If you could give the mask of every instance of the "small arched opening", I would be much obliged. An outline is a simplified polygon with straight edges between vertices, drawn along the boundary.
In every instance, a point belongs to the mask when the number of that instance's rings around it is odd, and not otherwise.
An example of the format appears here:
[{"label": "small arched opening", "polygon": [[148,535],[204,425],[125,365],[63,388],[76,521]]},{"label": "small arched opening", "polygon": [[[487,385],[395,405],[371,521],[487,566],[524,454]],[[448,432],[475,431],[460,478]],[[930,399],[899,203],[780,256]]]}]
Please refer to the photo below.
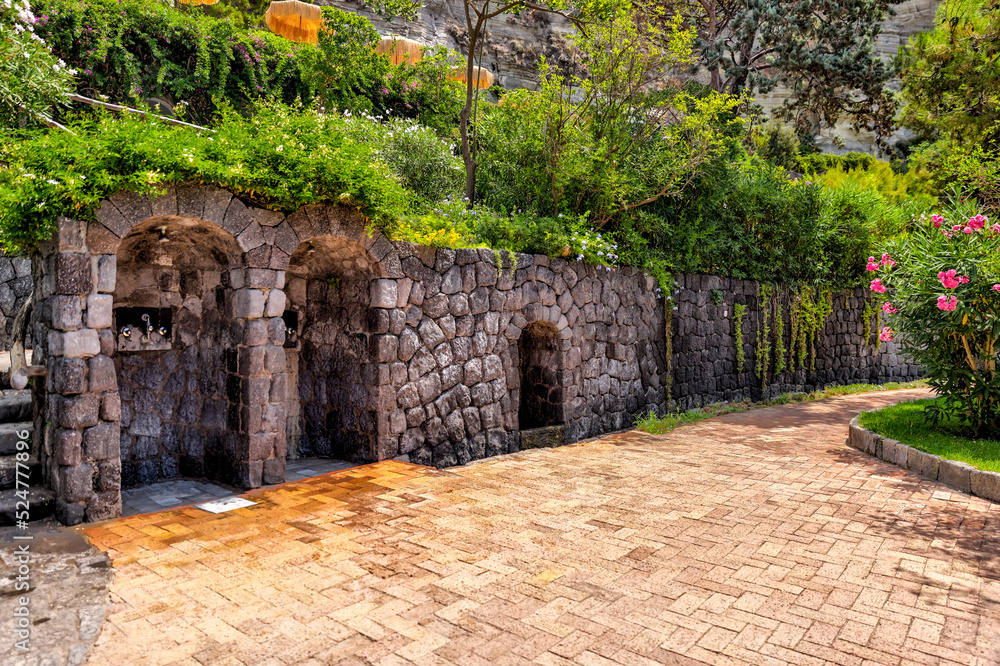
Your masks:
[{"label": "small arched opening", "polygon": [[302,243],[291,256],[287,273],[286,292],[288,297],[286,355],[289,384],[287,430],[289,458],[310,457],[332,458],[359,463],[373,461],[376,441],[377,373],[369,355],[368,313],[372,280],[379,276],[378,264],[362,245],[345,237],[328,235],[316,237]]},{"label": "small arched opening", "polygon": [[561,425],[565,423],[565,399],[561,376],[564,366],[563,360],[562,341],[557,327],[548,322],[534,322],[526,327],[520,337],[518,347],[521,381],[519,403],[519,426],[522,431]]},{"label": "small arched opening", "polygon": [[121,401],[121,438],[122,488],[129,488],[179,476],[206,477],[230,483],[235,477],[231,456],[225,453],[224,435],[227,430],[227,362],[233,364],[236,344],[225,309],[232,269],[239,269],[240,248],[231,234],[203,219],[175,216],[153,217],[134,227],[122,240],[116,252],[117,276],[114,297],[115,364]]}]

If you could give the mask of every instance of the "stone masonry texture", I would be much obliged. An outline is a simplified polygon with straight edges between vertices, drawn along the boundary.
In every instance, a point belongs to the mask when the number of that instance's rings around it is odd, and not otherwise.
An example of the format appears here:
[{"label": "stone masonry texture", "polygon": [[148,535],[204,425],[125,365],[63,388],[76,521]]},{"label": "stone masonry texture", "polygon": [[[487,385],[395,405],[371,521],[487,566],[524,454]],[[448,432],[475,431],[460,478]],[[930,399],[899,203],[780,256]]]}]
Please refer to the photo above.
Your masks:
[{"label": "stone masonry texture", "polygon": [[[868,289],[834,291],[832,310],[811,346],[815,349],[815,371],[808,357],[804,368],[784,371],[776,377],[770,377],[766,388],[755,374],[757,355],[756,340],[762,317],[758,282],[703,275],[677,275],[673,297],[673,376],[672,397],[677,408],[686,410],[712,403],[770,398],[788,392],[808,392],[835,384],[903,382],[922,377],[922,370],[901,354],[897,343],[880,343],[878,339],[879,323],[873,316],[869,337],[866,341],[863,320]],[[745,363],[742,372],[737,371],[735,328],[735,304],[742,304],[747,308],[742,320]],[[772,304],[776,298],[782,307],[783,335],[786,351],[791,338],[788,295],[771,296]],[[773,351],[775,320],[772,313],[768,318]]]},{"label": "stone masonry texture", "polygon": [[[638,415],[838,383],[912,378],[919,373],[888,346],[880,348],[861,340],[861,294],[838,294],[833,313],[816,341],[816,371],[785,372],[763,391],[752,374],[755,332],[760,312],[755,283],[693,275],[676,277],[679,287],[666,302],[655,280],[630,267],[616,270],[537,255],[497,253],[491,250],[431,248],[389,241],[352,208],[315,204],[286,215],[255,208],[217,187],[178,184],[151,198],[121,192],[103,202],[90,223],[62,218],[53,239],[43,245],[35,269],[33,329],[37,358],[48,366],[48,379],[36,388],[38,452],[47,485],[56,492],[58,519],[71,524],[120,515],[120,489],[176,476],[206,477],[248,489],[283,481],[287,454],[330,456],[365,463],[388,459],[445,467],[521,450],[521,432],[544,426],[553,430],[529,436],[530,445],[565,444],[631,427]],[[736,301],[749,307],[743,323],[748,369],[736,374],[731,308]],[[173,323],[161,336],[138,326],[126,337],[122,321],[136,308]],[[668,365],[668,320],[674,349]]]}]

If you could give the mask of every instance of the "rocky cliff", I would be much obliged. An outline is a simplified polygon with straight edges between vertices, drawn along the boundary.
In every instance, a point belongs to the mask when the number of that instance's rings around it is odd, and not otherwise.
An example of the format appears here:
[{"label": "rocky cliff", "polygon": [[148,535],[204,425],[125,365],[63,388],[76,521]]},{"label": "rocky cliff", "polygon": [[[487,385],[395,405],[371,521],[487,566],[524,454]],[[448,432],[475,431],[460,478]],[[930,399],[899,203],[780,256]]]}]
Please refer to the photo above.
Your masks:
[{"label": "rocky cliff", "polygon": [[[482,56],[483,66],[494,73],[498,84],[506,88],[534,88],[537,84],[537,66],[541,55],[555,63],[566,63],[569,52],[568,34],[572,32],[572,25],[562,17],[540,12],[529,11],[517,16],[499,16],[488,25],[486,42]],[[401,35],[429,45],[442,45],[467,54],[468,37],[465,25],[464,4],[459,0],[429,0],[419,11],[415,21],[394,20],[387,23],[358,2],[337,2],[336,6],[369,18],[382,35]],[[914,34],[931,29],[940,0],[908,0],[895,6],[895,15],[885,21],[877,46],[878,53],[887,60],[893,58]],[[843,141],[843,147],[836,147],[828,136],[820,137],[819,144],[831,152],[859,151],[875,153],[874,137],[867,133],[855,134],[845,122],[832,132]],[[780,87],[758,99],[767,111],[781,105],[790,94],[787,88]],[[897,134],[895,140],[909,138],[905,131]],[[319,0],[318,4],[335,4],[330,0]]]}]

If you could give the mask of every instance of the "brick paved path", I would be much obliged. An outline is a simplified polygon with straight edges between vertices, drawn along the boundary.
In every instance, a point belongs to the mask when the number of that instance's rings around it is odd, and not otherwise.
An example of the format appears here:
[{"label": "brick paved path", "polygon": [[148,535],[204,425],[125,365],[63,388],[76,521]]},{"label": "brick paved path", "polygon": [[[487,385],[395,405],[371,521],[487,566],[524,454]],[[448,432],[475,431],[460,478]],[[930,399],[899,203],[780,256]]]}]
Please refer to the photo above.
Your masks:
[{"label": "brick paved path", "polygon": [[113,521],[83,529],[114,560],[113,609],[88,663],[97,666],[153,664],[622,664],[952,664],[985,666],[1000,663],[1000,507],[913,476],[844,446],[848,420],[859,410],[922,395],[910,390],[779,407],[711,420],[658,437],[634,432],[552,450],[539,450],[440,472],[392,461],[248,494],[261,505],[218,516],[187,508]]}]

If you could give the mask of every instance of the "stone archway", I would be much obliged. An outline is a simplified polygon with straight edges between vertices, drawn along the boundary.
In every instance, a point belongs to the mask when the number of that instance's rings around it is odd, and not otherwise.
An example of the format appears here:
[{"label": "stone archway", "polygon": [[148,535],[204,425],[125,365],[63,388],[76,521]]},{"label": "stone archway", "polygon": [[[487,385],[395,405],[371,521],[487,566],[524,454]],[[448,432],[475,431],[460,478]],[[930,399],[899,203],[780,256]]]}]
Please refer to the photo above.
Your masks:
[{"label": "stone archway", "polygon": [[377,261],[361,244],[344,236],[321,235],[303,242],[291,255],[286,280],[289,313],[288,322],[294,322],[295,329],[286,347],[288,375],[294,385],[289,394],[289,446],[295,455],[335,458],[359,463],[375,461],[376,454],[378,396],[381,389],[371,351],[370,305],[381,270]]},{"label": "stone archway", "polygon": [[[240,344],[226,300],[233,298],[232,275],[241,276],[240,249],[233,234],[203,219],[178,216],[156,216],[138,224],[122,239],[116,253],[117,277],[114,292],[114,356],[121,406],[121,434],[122,488],[128,488],[178,476],[205,477],[228,483],[238,482],[233,457],[225,453],[227,434],[240,429],[230,416],[230,404],[240,405],[227,392],[227,370]],[[264,414],[261,406],[246,417],[275,419],[276,414]]]},{"label": "stone archway", "polygon": [[[325,204],[304,207],[289,215],[250,206],[226,191],[209,185],[166,186],[153,198],[123,191],[103,201],[90,222],[60,218],[52,238],[40,246],[32,324],[38,360],[46,366],[48,381],[35,384],[38,408],[35,420],[45,484],[55,492],[58,520],[69,525],[121,515],[121,425],[127,421],[127,447],[135,445],[132,437],[156,437],[133,430],[134,399],[123,408],[115,362],[119,332],[115,319],[115,297],[121,307],[170,306],[171,326],[178,325],[178,338],[170,332],[170,349],[146,350],[169,353],[188,328],[187,349],[204,341],[206,292],[217,294],[218,325],[213,324],[212,347],[225,343],[224,366],[224,400],[219,399],[222,445],[209,447],[203,442],[202,472],[248,489],[285,480],[287,380],[285,350],[285,278],[291,255],[301,244],[319,236],[341,236],[362,247],[385,280],[376,280],[371,293],[372,306],[395,297],[395,279],[403,277],[396,249],[381,233],[369,233],[364,216],[352,208]],[[127,287],[117,288],[119,260],[126,280],[145,262],[166,262],[176,264],[193,261],[202,273],[199,287],[197,271],[168,271],[166,290],[157,282],[155,298],[139,306],[140,294],[126,295]],[[158,436],[176,448],[178,472],[182,463],[193,476],[198,470],[198,445],[191,433],[203,426],[162,419],[164,407],[160,407]],[[202,388],[202,372],[198,373],[200,408],[173,403],[171,419],[189,416],[200,409],[204,419],[207,400],[216,400],[221,373],[213,371]],[[202,301],[202,319],[197,326],[184,324],[198,306],[188,298]],[[173,373],[163,378],[143,377],[163,390]],[[139,430],[155,432],[156,420],[149,417]],[[170,245],[172,233],[179,247],[161,253],[158,244]],[[204,271],[212,273],[212,287],[206,287]]]},{"label": "stone archway", "polygon": [[563,386],[561,373],[564,369],[563,352],[558,329],[550,322],[534,322],[525,328],[519,340],[518,349],[520,368],[519,424],[522,431],[531,429],[562,425],[565,421],[565,390]]}]

